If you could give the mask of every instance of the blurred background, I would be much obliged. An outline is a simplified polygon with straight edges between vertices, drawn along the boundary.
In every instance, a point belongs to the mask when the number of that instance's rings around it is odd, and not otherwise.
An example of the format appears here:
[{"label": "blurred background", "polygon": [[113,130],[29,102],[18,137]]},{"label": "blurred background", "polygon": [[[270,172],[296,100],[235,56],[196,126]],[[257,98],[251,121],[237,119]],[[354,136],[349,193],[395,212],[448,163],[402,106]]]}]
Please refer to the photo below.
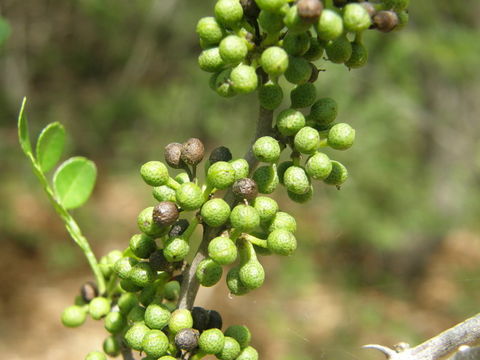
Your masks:
[{"label": "blurred background", "polygon": [[[357,144],[349,151],[331,155],[346,164],[352,176],[340,191],[318,183],[314,200],[303,206],[290,203],[281,189],[274,195],[283,208],[296,216],[299,223],[299,251],[291,258],[266,257],[262,260],[268,274],[265,286],[245,297],[230,298],[225,285],[200,290],[199,304],[223,312],[225,324],[242,323],[250,326],[262,359],[382,359],[381,355],[358,348],[365,343],[392,345],[403,340],[414,345],[479,311],[480,257],[480,100],[480,1],[421,0],[411,2],[409,26],[402,32],[386,34],[370,31],[365,39],[371,55],[368,67],[350,72],[344,67],[320,62],[326,69],[317,83],[319,96],[333,96],[340,105],[339,119],[357,128]],[[229,145],[235,157],[242,155],[253,132],[257,110],[255,95],[224,100],[208,89],[208,75],[197,68],[199,48],[194,28],[199,17],[211,15],[214,1],[156,0],[0,0],[0,153],[0,353],[8,359],[82,359],[89,350],[100,349],[105,334],[102,324],[89,320],[83,329],[63,329],[59,320],[62,309],[71,304],[81,283],[91,278],[86,262],[48,203],[21,152],[16,136],[16,118],[23,95],[28,97],[27,113],[33,135],[49,122],[62,121],[70,135],[67,154],[91,157],[98,166],[99,176],[92,200],[74,214],[99,255],[125,246],[136,229],[136,215],[154,201],[137,173],[142,162],[163,158],[163,146],[172,141],[182,142],[193,136],[201,138],[210,150],[219,145]]]}]

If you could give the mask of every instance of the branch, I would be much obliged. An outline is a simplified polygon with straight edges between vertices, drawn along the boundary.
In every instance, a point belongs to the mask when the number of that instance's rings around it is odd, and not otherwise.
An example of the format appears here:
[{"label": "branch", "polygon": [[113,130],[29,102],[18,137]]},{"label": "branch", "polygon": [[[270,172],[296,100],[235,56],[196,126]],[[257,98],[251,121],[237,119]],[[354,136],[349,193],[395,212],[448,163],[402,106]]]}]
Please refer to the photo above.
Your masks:
[{"label": "branch", "polygon": [[[183,279],[180,292],[180,296],[178,304],[178,308],[183,309],[192,309],[199,288],[199,284],[196,278],[195,273],[198,264],[208,256],[208,241],[216,236],[224,229],[204,226],[204,230],[201,244],[195,257],[190,265],[188,265],[183,274]],[[251,174],[258,164],[258,161],[253,154],[252,147],[253,143],[259,138],[263,136],[269,135],[272,133],[273,111],[264,108],[260,106],[256,131],[248,150],[244,157],[249,164],[250,172]],[[235,198],[230,190],[224,195],[224,200],[231,206],[235,203]]]},{"label": "branch", "polygon": [[378,345],[367,345],[363,348],[376,349],[384,353],[389,360],[436,360],[457,350],[460,346],[473,343],[480,340],[480,313],[466,320],[413,348],[408,348],[401,351],[397,351]]}]

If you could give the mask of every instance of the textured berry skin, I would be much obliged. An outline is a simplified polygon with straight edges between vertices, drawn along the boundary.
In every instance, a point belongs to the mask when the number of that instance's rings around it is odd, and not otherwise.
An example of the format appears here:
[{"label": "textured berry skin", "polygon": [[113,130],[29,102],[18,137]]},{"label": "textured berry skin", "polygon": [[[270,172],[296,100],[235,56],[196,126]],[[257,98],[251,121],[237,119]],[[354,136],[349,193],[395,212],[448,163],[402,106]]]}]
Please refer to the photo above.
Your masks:
[{"label": "textured berry skin", "polygon": [[258,85],[258,77],[255,68],[251,66],[241,64],[234,68],[231,72],[230,77],[233,89],[239,94],[246,94],[255,91]]},{"label": "textured berry skin", "polygon": [[154,207],[148,207],[141,211],[137,218],[137,225],[140,231],[151,237],[156,237],[160,236],[166,232],[167,228],[159,225],[153,221],[153,215]]},{"label": "textured berry skin", "polygon": [[236,339],[233,338],[225,335],[224,340],[224,345],[222,351],[218,354],[217,355],[218,359],[223,360],[235,360],[239,354],[240,354],[241,350],[240,346]]},{"label": "textured berry skin", "polygon": [[95,297],[89,304],[89,305],[88,309],[91,316],[94,320],[98,320],[105,316],[109,313],[111,308],[111,304],[110,300],[104,297]]},{"label": "textured berry skin", "polygon": [[169,322],[171,315],[170,311],[163,305],[159,304],[150,304],[146,309],[144,316],[145,323],[149,328],[153,329],[157,329],[162,330]]},{"label": "textured berry skin", "polygon": [[210,166],[215,163],[219,161],[225,161],[230,162],[228,161],[232,160],[232,156],[231,152],[227,147],[223,146],[220,146],[212,150],[208,160],[210,164]]},{"label": "textured berry skin", "polygon": [[215,198],[207,201],[201,208],[201,215],[204,223],[212,227],[217,227],[221,226],[227,222],[229,218],[230,214],[230,207],[224,200],[219,198]]},{"label": "textured berry skin", "polygon": [[354,69],[363,67],[367,62],[368,60],[368,51],[364,45],[360,43],[353,42],[352,45],[352,54],[350,58],[345,63],[345,64],[348,68],[352,68]]},{"label": "textured berry skin", "polygon": [[334,99],[326,97],[328,98],[322,98],[318,100],[312,105],[310,115],[309,113],[309,118],[315,122],[320,125],[328,125],[336,119],[338,112],[338,104]]},{"label": "textured berry skin", "polygon": [[344,36],[342,36],[335,40],[328,43],[325,49],[327,56],[330,61],[334,63],[340,64],[344,63],[349,60],[352,54],[352,46],[349,40]]},{"label": "textured berry skin", "polygon": [[178,349],[187,351],[191,351],[197,348],[198,347],[199,331],[194,329],[190,328],[188,329],[184,329],[177,333],[175,337],[175,344]]},{"label": "textured berry skin", "polygon": [[317,130],[311,127],[305,126],[295,135],[294,142],[294,146],[297,151],[303,154],[311,154],[315,152],[318,148],[320,141],[320,136]]},{"label": "textured berry skin", "polygon": [[138,262],[135,258],[126,257],[121,259],[120,259],[116,262],[114,266],[114,270],[118,277],[122,279],[127,279],[129,276],[130,272],[134,265]]},{"label": "textured berry skin", "polygon": [[270,34],[276,34],[280,32],[284,28],[283,19],[281,14],[274,13],[267,11],[262,10],[259,15],[258,22],[262,29],[266,32]]},{"label": "textured berry skin", "polygon": [[135,234],[130,238],[129,245],[130,249],[134,255],[140,258],[148,258],[152,252],[156,250],[156,245],[154,240],[150,237],[144,234]]},{"label": "textured berry skin", "polygon": [[145,324],[141,323],[137,323],[129,328],[124,337],[126,342],[129,347],[135,350],[139,351],[143,351],[142,344],[145,336],[150,330]]},{"label": "textured berry skin", "polygon": [[256,0],[256,2],[260,9],[271,12],[275,13],[279,11],[287,2],[286,0]]},{"label": "textured berry skin", "polygon": [[289,60],[288,55],[285,50],[279,47],[272,46],[266,49],[262,54],[260,60],[261,65],[264,71],[268,74],[272,76],[279,76],[283,74],[287,69],[289,65]]},{"label": "textured berry skin", "polygon": [[297,110],[293,109],[286,109],[282,111],[277,115],[277,127],[279,132],[284,136],[290,136],[294,135],[298,132],[305,126],[305,118],[301,112]]},{"label": "textured berry skin", "polygon": [[188,174],[185,172],[181,172],[175,176],[174,180],[180,184],[184,184],[185,183],[190,182],[190,178]]},{"label": "textured berry skin", "polygon": [[145,335],[142,342],[142,347],[144,352],[150,357],[157,358],[166,354],[169,346],[169,341],[167,336],[162,331],[158,330],[149,330]]},{"label": "textured berry skin", "polygon": [[202,191],[199,186],[191,182],[189,182],[181,185],[181,186],[176,192],[177,203],[179,204],[181,208],[187,211],[192,211],[198,209],[203,205],[204,199]]},{"label": "textured berry skin", "polygon": [[127,316],[127,322],[129,325],[141,322],[143,323],[145,312],[145,308],[137,304],[138,305],[133,306],[131,310],[129,312]]},{"label": "textured berry skin", "polygon": [[255,156],[258,160],[262,162],[273,163],[277,162],[279,158],[281,153],[281,149],[278,141],[272,137],[268,136],[263,136],[256,140],[253,146],[253,152]]},{"label": "textured berry skin", "polygon": [[237,267],[232,267],[227,274],[227,280],[226,278],[227,285],[231,293],[232,294],[238,296],[244,295],[250,291],[245,285],[241,282],[239,274],[240,269]]},{"label": "textured berry skin", "polygon": [[151,266],[154,271],[164,271],[168,269],[170,265],[166,259],[163,253],[163,249],[159,249],[155,251],[149,256],[149,262]]},{"label": "textured berry skin", "polygon": [[293,84],[297,84],[297,85],[305,83],[311,78],[312,72],[312,67],[308,61],[301,57],[289,57],[289,64],[287,69],[284,74],[287,81]]},{"label": "textured berry skin", "polygon": [[201,261],[198,266],[196,270],[196,277],[200,284],[205,287],[210,287],[214,285],[220,281],[223,271],[222,266],[217,263],[213,260],[208,258]]},{"label": "textured berry skin", "polygon": [[350,3],[352,4],[348,4],[344,7],[343,16],[343,20],[345,28],[349,31],[354,32],[359,32],[368,29],[372,23],[370,16],[368,12],[362,5],[354,3]]},{"label": "textured berry skin", "polygon": [[248,162],[244,159],[237,159],[230,162],[235,171],[235,180],[248,177],[249,171],[249,167]]},{"label": "textured berry skin", "polygon": [[165,185],[163,185],[158,187],[154,187],[152,191],[153,197],[158,201],[171,201],[175,202],[176,200],[175,194],[175,190]]},{"label": "textured berry skin", "polygon": [[236,360],[258,360],[259,356],[258,357],[258,352],[253,347],[249,346],[242,350],[242,351]]},{"label": "textured berry skin", "polygon": [[199,348],[204,352],[208,354],[217,354],[221,352],[224,346],[225,341],[224,336],[221,330],[217,329],[210,329],[205,331],[200,335],[199,342]]},{"label": "textured berry skin", "polygon": [[203,71],[210,72],[217,72],[223,69],[225,65],[225,63],[220,54],[219,48],[217,47],[204,50],[199,54],[198,61],[199,66]]},{"label": "textured berry skin", "polygon": [[112,334],[116,334],[120,332],[125,326],[126,324],[126,320],[125,316],[121,313],[117,311],[113,311],[115,312],[109,312],[106,317],[105,320],[104,326],[107,331]]},{"label": "textured berry skin", "polygon": [[63,312],[61,318],[62,324],[67,327],[77,327],[82,325],[86,321],[87,315],[87,311],[85,307],[76,305],[74,305],[66,308]]},{"label": "textured berry skin", "polygon": [[277,166],[277,172],[280,184],[284,185],[284,174],[287,169],[291,166],[293,165],[293,161],[284,161]]},{"label": "textured berry skin", "polygon": [[253,206],[257,211],[259,215],[261,224],[264,224],[272,220],[279,209],[277,202],[273,199],[268,197],[260,196],[255,199]]},{"label": "textured berry skin", "polygon": [[290,55],[295,56],[302,56],[307,52],[310,47],[310,35],[305,32],[297,34],[288,32],[283,41],[283,47],[286,52]]},{"label": "textured berry skin", "polygon": [[176,222],[179,216],[179,212],[177,207],[175,203],[170,201],[163,201],[156,205],[153,210],[152,216],[155,223],[161,226],[167,226],[171,225]]},{"label": "textured berry skin", "polygon": [[164,154],[165,160],[168,165],[173,168],[177,169],[182,167],[183,163],[181,159],[182,144],[178,143],[170,143],[165,147]]},{"label": "textured berry skin", "polygon": [[232,70],[230,69],[226,69],[222,71],[216,76],[214,85],[214,89],[218,95],[228,98],[236,95],[236,93],[231,84],[230,76]]},{"label": "textured berry skin", "polygon": [[337,161],[333,161],[332,159],[332,170],[328,177],[323,180],[326,184],[339,186],[341,185],[347,180],[348,176],[348,172],[345,166],[339,162]]},{"label": "textured berry skin", "polygon": [[308,82],[297,86],[290,92],[291,106],[292,108],[297,109],[309,107],[315,102],[317,94],[315,86],[312,82]]},{"label": "textured berry skin", "polygon": [[103,345],[103,349],[106,354],[110,356],[114,357],[120,354],[120,344],[117,338],[113,336],[109,336],[104,340]]},{"label": "textured berry skin", "polygon": [[251,339],[251,334],[249,330],[246,326],[242,325],[233,325],[229,327],[225,331],[224,335],[235,339],[238,343],[242,349],[247,347],[250,343]]},{"label": "textured berry skin", "polygon": [[286,230],[279,229],[270,233],[267,239],[267,245],[269,250],[276,254],[286,256],[293,254],[297,247],[297,242],[295,236],[290,232]]},{"label": "textured berry skin", "polygon": [[257,185],[255,181],[249,178],[243,178],[235,181],[232,187],[232,191],[236,198],[240,200],[244,199],[248,201],[253,201],[258,194],[258,189]]},{"label": "textured berry skin", "polygon": [[314,61],[318,60],[322,58],[324,52],[324,48],[320,43],[317,37],[312,37],[310,40],[310,46],[309,50],[302,56],[307,60],[310,61]]},{"label": "textured berry skin", "polygon": [[322,180],[326,178],[330,173],[332,169],[332,165],[330,159],[326,154],[322,153],[316,153],[309,158],[306,163],[305,168],[308,175],[312,178],[316,180]]},{"label": "textured berry skin", "polygon": [[197,24],[196,31],[199,36],[201,40],[208,44],[216,45],[221,41],[224,35],[224,31],[221,25],[217,21],[214,17],[205,17],[201,18]]},{"label": "textured berry skin", "polygon": [[119,307],[121,314],[126,315],[127,315],[134,306],[138,304],[138,300],[134,294],[126,293],[121,295],[117,302],[117,304]]},{"label": "textured berry skin", "polygon": [[164,291],[164,295],[165,299],[172,301],[177,300],[179,296],[180,292],[180,285],[179,281],[173,280],[165,284]]},{"label": "textured berry skin", "polygon": [[230,218],[230,222],[234,228],[244,232],[248,232],[256,228],[260,223],[260,218],[257,211],[252,206],[240,204],[234,207],[231,213]]},{"label": "textured berry skin", "polygon": [[342,17],[335,12],[327,9],[322,12],[317,26],[318,34],[319,39],[324,40],[333,40],[339,37],[343,32],[343,22]]},{"label": "textured berry skin", "polygon": [[211,240],[208,246],[208,251],[209,257],[213,259],[216,262],[221,265],[228,265],[233,263],[237,258],[237,248],[234,242],[230,238],[220,236],[215,238]]},{"label": "textured berry skin", "polygon": [[169,178],[168,170],[166,166],[162,162],[156,161],[151,161],[144,164],[140,169],[140,173],[143,179],[148,185],[153,186],[158,186],[165,185]]},{"label": "textured berry skin", "polygon": [[269,82],[265,84],[260,86],[258,95],[261,106],[269,110],[274,110],[280,106],[282,102],[283,98],[283,90],[279,85],[272,82]]},{"label": "textured berry skin", "polygon": [[186,230],[189,226],[189,221],[185,219],[179,219],[173,224],[168,233],[169,238],[177,237],[181,236]]},{"label": "textured berry skin", "polygon": [[125,291],[134,293],[139,291],[143,288],[135,284],[129,279],[122,279],[119,284],[120,288]]},{"label": "textured berry skin", "polygon": [[235,179],[235,171],[231,164],[227,162],[223,161],[218,161],[209,167],[207,174],[207,182],[215,188],[220,189],[226,189],[234,183]]},{"label": "textured berry skin", "polygon": [[284,182],[286,189],[298,195],[306,194],[309,190],[311,184],[308,176],[303,168],[298,166],[292,166],[287,169],[284,175]]},{"label": "textured berry skin", "polygon": [[171,332],[175,334],[181,330],[187,328],[191,328],[193,325],[193,319],[191,314],[189,310],[183,309],[177,309],[179,310],[175,310],[172,314],[168,325]]},{"label": "textured berry skin", "polygon": [[282,229],[292,232],[290,233],[295,233],[297,228],[296,222],[294,218],[289,214],[284,212],[278,211],[280,212],[277,212],[272,222],[269,224],[268,231],[271,232],[278,229]]},{"label": "textured berry skin", "polygon": [[107,360],[107,358],[105,354],[101,352],[97,351],[92,351],[86,355],[85,360]]},{"label": "textured berry skin", "polygon": [[272,166],[261,166],[256,169],[252,177],[257,184],[258,189],[259,193],[266,194],[270,194],[274,192],[279,183],[279,179],[275,170]]},{"label": "textured berry skin", "polygon": [[328,137],[328,145],[333,148],[339,150],[345,150],[349,148],[353,145],[355,138],[355,130],[349,125],[345,123],[340,123],[335,125],[329,130]]},{"label": "textured berry skin", "polygon": [[223,39],[220,43],[219,47],[219,51],[220,55],[225,63],[232,64],[237,64],[244,60],[248,53],[248,49],[246,43],[244,39],[238,36],[234,35],[229,35]]},{"label": "textured berry skin", "polygon": [[265,273],[263,268],[261,264],[257,261],[251,260],[241,266],[239,272],[239,276],[240,280],[248,289],[252,290],[258,288],[263,284],[265,277]]},{"label": "textured berry skin", "polygon": [[158,283],[153,282],[153,283],[143,288],[138,296],[139,301],[143,306],[147,306],[155,300],[156,300],[157,296],[157,291],[159,287]]},{"label": "textured berry skin", "polygon": [[203,160],[205,152],[204,146],[201,140],[197,138],[189,138],[186,142],[182,144],[181,154],[181,158],[184,163],[190,165],[195,166]]},{"label": "textured berry skin", "polygon": [[165,257],[168,262],[176,262],[184,260],[187,255],[188,255],[190,248],[188,241],[180,237],[176,237],[178,238],[169,239],[165,245],[164,250],[163,248],[163,253]]},{"label": "textured berry skin", "polygon": [[241,21],[243,17],[243,9],[238,0],[219,0],[216,4],[214,9],[215,17],[219,23],[223,25],[231,28],[235,27]]},{"label": "textured berry skin", "polygon": [[299,0],[297,3],[298,13],[301,18],[311,22],[319,18],[323,10],[323,3],[319,0]]},{"label": "textured berry skin", "polygon": [[148,262],[140,262],[133,266],[129,274],[129,279],[136,285],[143,288],[147,286],[152,283],[155,279],[155,274]]}]

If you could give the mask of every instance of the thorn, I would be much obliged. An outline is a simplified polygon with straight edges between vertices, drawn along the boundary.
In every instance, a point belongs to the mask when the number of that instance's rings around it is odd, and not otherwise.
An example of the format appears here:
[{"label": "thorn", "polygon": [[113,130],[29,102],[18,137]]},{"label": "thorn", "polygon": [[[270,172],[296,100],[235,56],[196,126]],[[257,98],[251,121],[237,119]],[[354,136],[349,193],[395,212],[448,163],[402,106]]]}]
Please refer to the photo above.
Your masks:
[{"label": "thorn", "polygon": [[389,359],[395,356],[397,353],[396,351],[387,347],[375,344],[370,344],[362,346],[362,348],[367,349],[373,349],[377,350],[381,352]]}]

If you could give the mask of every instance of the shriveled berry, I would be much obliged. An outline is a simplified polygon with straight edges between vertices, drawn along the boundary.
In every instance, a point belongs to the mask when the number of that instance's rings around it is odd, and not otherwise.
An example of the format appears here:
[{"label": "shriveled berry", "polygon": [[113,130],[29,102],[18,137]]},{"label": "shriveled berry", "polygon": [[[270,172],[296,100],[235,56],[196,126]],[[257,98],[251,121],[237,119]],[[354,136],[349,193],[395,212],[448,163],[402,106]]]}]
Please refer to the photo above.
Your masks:
[{"label": "shriveled berry", "polygon": [[270,81],[260,86],[258,94],[260,105],[266,109],[270,110],[274,110],[281,105],[283,98],[283,90],[279,85]]},{"label": "shriveled berry", "polygon": [[324,40],[333,40],[339,37],[343,32],[343,21],[342,17],[332,10],[327,9],[323,10],[318,23],[317,27],[317,31],[319,39]]},{"label": "shriveled berry", "polygon": [[239,270],[239,277],[242,284],[246,286],[250,290],[258,288],[263,284],[265,278],[265,274],[264,270],[262,266],[257,260],[251,260],[246,263],[242,265]]},{"label": "shriveled berry", "polygon": [[224,146],[220,146],[220,147],[215,148],[211,153],[208,160],[209,160],[210,165],[211,165],[219,161],[224,161],[228,162],[232,160],[232,156],[231,152],[228,148]]},{"label": "shriveled berry", "polygon": [[183,162],[181,158],[182,146],[182,144],[178,143],[170,143],[165,147],[164,154],[165,160],[167,164],[171,167],[175,169],[181,168],[183,166]]},{"label": "shriveled berry", "polygon": [[285,72],[285,77],[287,81],[293,84],[301,84],[305,83],[310,79],[312,72],[312,67],[308,61],[301,57],[291,57],[289,58],[289,62],[287,70]]},{"label": "shriveled berry", "polygon": [[236,360],[258,360],[259,357],[258,354],[257,350],[250,346],[249,346],[242,350],[242,351]]},{"label": "shriveled berry", "polygon": [[333,148],[339,150],[345,150],[349,148],[353,145],[355,138],[355,130],[349,125],[345,123],[338,123],[333,126],[329,131],[328,136],[328,145]]},{"label": "shriveled berry", "polygon": [[201,40],[210,45],[210,44],[215,45],[219,43],[222,39],[224,35],[224,30],[214,17],[204,17],[199,20],[197,24],[196,31],[199,36]]},{"label": "shriveled berry", "polygon": [[290,232],[286,230],[279,229],[270,233],[267,239],[267,245],[269,250],[276,254],[285,256],[289,256],[295,251],[297,246],[297,242],[295,236]]},{"label": "shriveled berry", "polygon": [[291,102],[291,107],[295,109],[304,108],[311,106],[315,102],[316,98],[316,89],[313,83],[309,82],[297,86],[292,90],[290,94]]},{"label": "shriveled berry", "polygon": [[258,77],[256,71],[254,67],[247,65],[241,64],[233,68],[230,75],[231,84],[235,92],[239,94],[245,94],[253,92],[257,88],[258,84]]},{"label": "shriveled berry", "polygon": [[158,224],[154,222],[153,217],[154,207],[148,207],[141,211],[137,218],[137,225],[140,231],[141,231],[147,235],[152,237],[156,237],[160,236],[166,232],[167,228]]},{"label": "shriveled berry", "polygon": [[227,274],[227,280],[226,278],[227,285],[231,294],[238,296],[244,295],[250,291],[245,285],[241,282],[239,274],[240,269],[237,267],[232,267]]},{"label": "shriveled berry", "polygon": [[316,153],[310,157],[307,161],[305,166],[305,170],[310,177],[317,180],[322,180],[326,178],[330,173],[332,169],[332,164],[329,158],[326,154],[322,153]]},{"label": "shriveled berry", "polygon": [[220,280],[223,273],[222,266],[215,262],[214,260],[208,258],[201,261],[198,265],[196,271],[196,277],[200,284],[205,287],[210,287],[216,284]]},{"label": "shriveled berry", "polygon": [[226,237],[221,236],[215,238],[211,240],[208,246],[208,251],[209,257],[219,264],[222,265],[227,265],[231,264],[236,260],[237,256],[237,248],[234,242],[230,239]]},{"label": "shriveled berry", "polygon": [[220,313],[215,310],[209,310],[208,313],[208,320],[207,329],[209,329],[216,328],[221,330],[223,325],[223,321],[221,316]]},{"label": "shriveled berry", "polygon": [[305,117],[301,112],[294,109],[287,109],[280,112],[277,116],[277,127],[280,133],[284,136],[290,136],[294,135],[301,129],[305,126]]},{"label": "shriveled berry", "polygon": [[223,360],[235,360],[239,354],[240,354],[241,350],[240,346],[236,339],[233,338],[228,336],[225,336],[223,349],[222,350],[219,354],[217,354],[218,359]]},{"label": "shriveled berry", "polygon": [[169,341],[167,336],[162,331],[158,330],[149,330],[145,335],[142,342],[142,348],[145,353],[150,357],[157,358],[166,354],[169,346]]},{"label": "shriveled berry", "polygon": [[201,350],[207,354],[217,354],[221,352],[223,348],[225,341],[224,336],[221,330],[213,328],[215,329],[210,329],[206,330],[200,335],[199,342],[199,346]]},{"label": "shriveled berry", "polygon": [[129,279],[136,285],[140,287],[145,287],[153,282],[155,278],[155,274],[148,262],[140,262],[133,266],[129,274]]},{"label": "shriveled berry", "polygon": [[304,154],[311,154],[315,152],[318,148],[320,141],[320,136],[317,130],[311,127],[305,126],[295,135],[294,140],[294,146],[297,151]]},{"label": "shriveled berry", "polygon": [[235,28],[240,21],[242,20],[243,16],[243,9],[238,0],[219,0],[215,5],[214,11],[215,13],[215,17],[219,23],[223,25],[231,28]]},{"label": "shriveled berry", "polygon": [[362,67],[367,63],[368,59],[368,51],[366,47],[362,44],[361,43],[353,42],[352,45],[352,54],[349,59],[345,63],[346,66],[351,69],[361,68]]},{"label": "shriveled berry", "polygon": [[285,50],[279,47],[274,46],[266,49],[263,52],[260,59],[261,66],[266,73],[272,76],[278,76],[282,75],[286,71],[289,66],[289,60],[288,55]]},{"label": "shriveled berry", "polygon": [[273,163],[277,162],[280,156],[281,150],[280,145],[278,141],[272,137],[268,136],[263,136],[256,140],[253,146],[253,152],[255,156],[258,160],[262,162]]},{"label": "shriveled berry", "polygon": [[151,266],[154,271],[165,271],[169,266],[168,262],[163,254],[163,250],[157,250],[153,252],[152,252],[149,257],[149,262]]},{"label": "shriveled berry", "polygon": [[124,315],[121,314],[123,313],[116,311],[112,311],[114,312],[109,312],[106,317],[105,320],[104,326],[106,330],[112,334],[116,334],[120,332],[125,327],[126,323],[126,319]]},{"label": "shriveled berry", "polygon": [[81,296],[83,300],[87,303],[88,303],[94,298],[98,296],[98,288],[94,282],[86,282],[81,286],[80,291]]},{"label": "shriveled berry", "polygon": [[202,161],[205,153],[204,146],[202,142],[197,138],[189,138],[184,144],[183,142],[181,153],[181,158],[186,164],[195,166]]},{"label": "shriveled berry", "polygon": [[190,247],[188,241],[180,237],[170,239],[167,241],[163,250],[163,253],[167,261],[172,262],[176,262],[184,260],[190,251]]},{"label": "shriveled berry", "polygon": [[236,198],[242,200],[240,199],[245,199],[248,201],[253,201],[258,194],[258,189],[257,185],[255,181],[249,178],[243,178],[235,181],[232,187],[232,191]]},{"label": "shriveled berry", "polygon": [[187,229],[189,226],[189,221],[186,219],[179,219],[173,224],[168,233],[168,236],[171,238],[178,237],[182,235]]},{"label": "shriveled berry", "polygon": [[166,166],[162,162],[156,161],[151,161],[144,164],[140,169],[140,173],[143,179],[148,185],[153,186],[160,186],[166,184],[169,178],[168,170]]},{"label": "shriveled berry", "polygon": [[227,222],[230,215],[230,207],[224,200],[219,198],[215,198],[207,201],[201,208],[201,215],[204,223],[212,227],[217,227],[221,226]]},{"label": "shriveled berry", "polygon": [[250,344],[251,338],[251,334],[249,330],[246,326],[242,325],[232,325],[227,328],[224,334],[227,336],[232,338],[236,340],[242,349],[246,347]]},{"label": "shriveled berry", "polygon": [[192,182],[188,182],[181,185],[179,189],[176,190],[176,194],[177,202],[181,208],[187,211],[190,211],[198,209],[203,205],[204,199],[203,193],[199,186]]},{"label": "shriveled berry", "polygon": [[170,311],[162,304],[151,304],[146,307],[144,318],[145,323],[149,328],[153,329],[157,329],[161,330],[168,325],[171,315]]},{"label": "shriveled berry", "polygon": [[230,221],[233,227],[239,231],[248,232],[256,228],[260,223],[260,218],[257,211],[253,207],[248,205],[241,204],[234,207],[230,215]]},{"label": "shriveled berry", "polygon": [[321,1],[319,0],[299,0],[297,3],[298,13],[300,17],[309,21],[315,20],[319,18],[323,10],[323,5]]},{"label": "shriveled berry", "polygon": [[235,180],[235,171],[231,164],[227,162],[223,161],[218,161],[209,167],[207,174],[207,182],[213,187],[219,189],[225,189],[233,184]]},{"label": "shriveled berry", "polygon": [[102,346],[105,353],[110,356],[114,357],[119,355],[120,353],[120,343],[118,339],[115,336],[111,335],[105,339]]},{"label": "shriveled berry", "polygon": [[279,183],[279,180],[276,172],[274,166],[270,165],[261,166],[256,169],[252,177],[256,183],[258,188],[258,192],[264,194],[270,194],[275,190]]},{"label": "shriveled berry", "polygon": [[181,330],[187,328],[191,328],[193,325],[193,321],[192,316],[189,310],[185,309],[179,309],[174,311],[171,315],[171,317],[168,324],[170,331],[175,334],[179,332]]},{"label": "shriveled berry", "polygon": [[83,306],[74,305],[66,308],[63,312],[61,318],[62,324],[67,327],[77,327],[82,325],[86,321],[87,315],[87,309]]},{"label": "shriveled berry", "polygon": [[235,180],[237,180],[243,178],[248,177],[249,173],[249,166],[248,162],[244,159],[237,159],[229,162],[232,166],[235,172]]},{"label": "shriveled berry", "polygon": [[220,56],[221,56],[225,63],[232,64],[237,64],[243,61],[248,54],[248,50],[246,40],[236,35],[229,35],[220,42],[219,49]]},{"label": "shriveled berry", "polygon": [[328,177],[323,180],[326,184],[339,186],[341,185],[347,180],[348,176],[348,172],[345,166],[339,162],[337,161],[332,160],[332,170],[329,175]]},{"label": "shriveled berry", "polygon": [[359,32],[365,30],[369,28],[372,22],[371,21],[370,15],[368,12],[361,4],[352,3],[344,6],[343,16],[343,20],[345,28],[349,31],[354,32]]},{"label": "shriveled berry", "polygon": [[198,347],[199,331],[192,328],[188,328],[180,331],[176,334],[174,339],[176,347],[181,350],[190,351],[194,350]]},{"label": "shriveled berry", "polygon": [[104,297],[97,297],[93,299],[92,299],[90,303],[89,302],[88,310],[91,316],[94,320],[98,320],[105,316],[110,312],[111,306],[111,301],[108,299]]},{"label": "shriveled berry", "polygon": [[268,230],[270,232],[272,232],[278,229],[282,229],[292,232],[290,233],[295,233],[297,228],[296,222],[294,218],[289,214],[288,213],[279,211],[275,215],[274,219],[272,221],[269,225]]},{"label": "shriveled berry", "polygon": [[352,46],[350,42],[346,37],[347,36],[342,36],[335,40],[328,42],[325,49],[328,58],[331,62],[339,64],[344,63],[349,60],[352,54]]},{"label": "shriveled berry", "polygon": [[175,194],[175,190],[165,185],[161,185],[163,186],[155,187],[153,188],[152,193],[154,198],[159,201],[171,201],[175,202],[176,200]]},{"label": "shriveled berry", "polygon": [[315,122],[320,125],[325,125],[329,124],[335,120],[337,116],[338,112],[338,105],[336,101],[331,98],[322,98],[318,100],[312,105],[310,115],[309,113],[309,118]]},{"label": "shriveled berry", "polygon": [[302,56],[307,52],[310,47],[310,35],[306,32],[298,33],[294,33],[288,32],[286,36],[284,37],[283,42],[283,47],[288,54],[294,56]]}]

